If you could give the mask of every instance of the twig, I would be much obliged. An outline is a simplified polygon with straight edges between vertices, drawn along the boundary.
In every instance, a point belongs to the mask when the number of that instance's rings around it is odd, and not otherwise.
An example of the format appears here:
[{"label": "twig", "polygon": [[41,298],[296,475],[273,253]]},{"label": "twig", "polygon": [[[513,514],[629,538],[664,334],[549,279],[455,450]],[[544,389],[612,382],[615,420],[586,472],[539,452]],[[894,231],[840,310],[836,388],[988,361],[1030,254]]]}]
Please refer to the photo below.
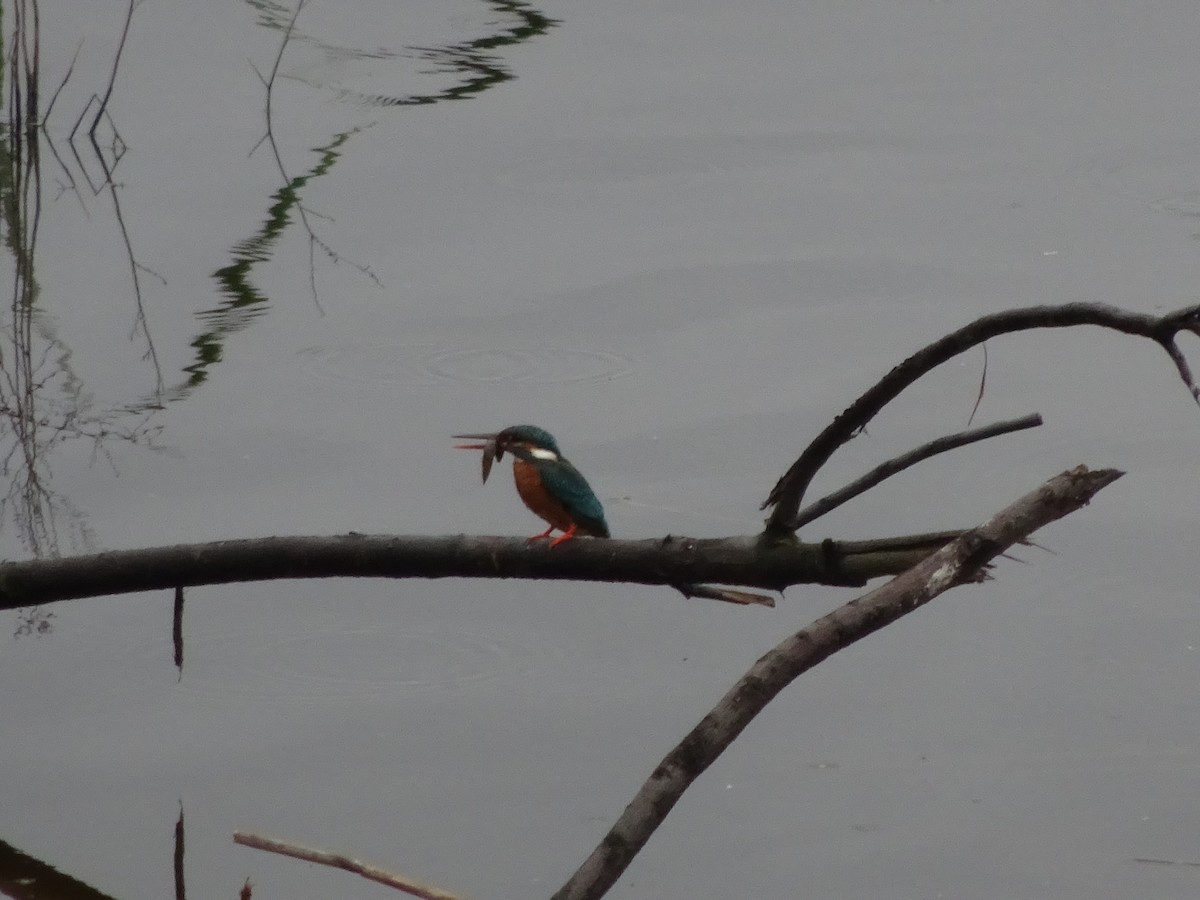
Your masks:
[{"label": "twig", "polygon": [[367,879],[427,900],[458,900],[457,895],[414,881],[396,873],[372,866],[346,856],[266,838],[252,833],[235,832],[233,839],[238,844],[352,872]]},{"label": "twig", "polygon": [[968,419],[967,426],[969,427],[973,421],[985,395],[987,379],[988,365],[988,352],[987,343],[981,345],[983,357],[983,363],[980,375],[980,381],[977,396]]},{"label": "twig", "polygon": [[993,437],[1042,425],[1042,417],[1036,413],[1019,418],[942,437],[884,463],[837,491],[815,502],[798,513],[793,521],[797,529],[822,516],[891,476],[935,455]]},{"label": "twig", "polygon": [[1082,466],[1058,476],[880,588],[841,607],[788,638],[760,658],[708,714],[660,763],[598,846],[552,900],[597,900],[615,883],[686,790],[708,768],[765,706],[797,677],[836,652],[908,614],[954,586],[976,580],[990,560],[1033,531],[1080,508],[1122,473],[1114,470],[1089,471]]},{"label": "twig", "polygon": [[760,508],[774,507],[766,529],[777,536],[796,530],[795,516],[813,477],[838,448],[849,440],[902,391],[938,365],[993,337],[1024,330],[1092,325],[1154,340],[1166,351],[1196,402],[1200,405],[1200,391],[1184,358],[1174,341],[1180,331],[1200,335],[1200,306],[1191,306],[1160,317],[1137,313],[1102,304],[1070,304],[1056,307],[1040,306],[1007,311],[983,317],[933,342],[898,365],[843,412],[814,439],[772,489]]},{"label": "twig", "polygon": [[687,599],[697,598],[710,599],[731,603],[737,605],[758,605],[774,608],[776,604],[774,598],[768,595],[739,591],[731,589],[699,584],[678,584],[672,586]]}]

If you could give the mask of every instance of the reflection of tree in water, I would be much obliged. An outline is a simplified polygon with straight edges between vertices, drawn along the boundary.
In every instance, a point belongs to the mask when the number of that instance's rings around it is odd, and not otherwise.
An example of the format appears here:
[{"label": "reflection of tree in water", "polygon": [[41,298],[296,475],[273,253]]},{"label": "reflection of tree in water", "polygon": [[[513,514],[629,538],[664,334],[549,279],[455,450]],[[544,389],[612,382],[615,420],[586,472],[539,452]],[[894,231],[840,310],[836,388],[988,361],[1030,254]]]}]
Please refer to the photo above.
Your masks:
[{"label": "reflection of tree in water", "polygon": [[[35,556],[57,556],[61,545],[90,547],[91,535],[83,513],[52,488],[52,455],[71,441],[88,443],[93,460],[110,459],[110,441],[151,444],[159,429],[155,419],[164,403],[185,398],[221,359],[226,337],[243,329],[268,310],[268,298],[253,282],[254,267],[272,258],[280,237],[298,219],[310,240],[310,280],[316,301],[315,257],[318,250],[334,262],[345,261],[315,233],[302,197],[309,182],[330,173],[347,141],[364,129],[355,128],[338,133],[316,151],[316,161],[304,174],[293,177],[286,172],[271,128],[270,95],[280,60],[263,80],[267,90],[266,137],[281,173],[282,185],[272,195],[261,228],[231,248],[231,261],[214,274],[224,301],[199,315],[201,332],[190,342],[195,354],[178,385],[165,389],[143,305],[139,274],[151,271],[135,260],[113,175],[125,148],[108,108],[136,0],[129,0],[125,24],[109,79],[79,113],[69,141],[72,168],[56,150],[43,125],[63,86],[47,91],[40,82],[37,0],[18,0],[6,6],[10,48],[0,73],[6,117],[0,124],[0,218],[4,251],[13,261],[12,300],[0,318],[0,473],[8,484],[0,499],[0,530],[14,526],[25,549]],[[40,307],[35,257],[43,202],[42,149],[48,150],[62,169],[63,189],[75,195],[86,210],[89,197],[107,196],[127,251],[135,312],[130,338],[144,342],[154,387],[140,399],[109,409],[98,408],[72,365],[72,351],[58,332],[54,318]],[[522,3],[487,0],[485,7],[502,15],[487,25],[491,33],[474,40],[433,47],[404,47],[392,52],[335,46],[294,30],[304,0],[289,8],[266,0],[246,0],[260,12],[259,24],[282,31],[280,58],[292,39],[338,57],[376,60],[405,57],[435,62],[437,72],[452,74],[454,83],[440,92],[371,97],[337,89],[337,97],[382,108],[423,105],[474,96],[514,76],[493,51],[545,33],[555,22]],[[42,113],[42,95],[50,98]]]},{"label": "reflection of tree in water", "polygon": [[[363,129],[357,128],[337,134],[324,146],[316,149],[317,161],[304,175],[293,177],[287,173],[275,142],[271,117],[271,96],[281,56],[291,40],[319,48],[324,54],[344,58],[392,59],[411,56],[436,63],[438,71],[454,75],[455,83],[442,91],[398,96],[367,95],[336,89],[337,98],[379,107],[406,107],[468,98],[515,77],[492,51],[502,47],[522,43],[547,32],[558,23],[527,4],[510,0],[486,0],[485,6],[509,17],[510,23],[490,22],[493,33],[471,41],[450,43],[439,47],[405,47],[396,51],[335,46],[297,30],[296,23],[306,0],[300,0],[294,8],[267,0],[247,0],[248,4],[259,11],[259,24],[282,32],[281,46],[270,74],[261,76],[267,91],[265,140],[273,151],[284,185],[272,194],[267,216],[258,232],[232,247],[233,262],[213,274],[227,299],[218,306],[197,315],[209,327],[192,341],[196,359],[185,368],[186,380],[163,394],[166,401],[181,399],[206,380],[210,367],[220,361],[227,337],[242,330],[266,312],[268,297],[254,285],[250,277],[255,266],[270,259],[276,243],[295,218],[301,219],[310,240],[310,285],[317,300],[313,259],[317,250],[335,262],[342,261],[339,255],[315,234],[301,197],[307,183],[328,173],[341,155],[341,145]],[[369,277],[375,278],[366,266],[356,266]]]},{"label": "reflection of tree in water", "polygon": [[[57,556],[64,537],[74,547],[91,547],[91,534],[82,512],[52,488],[50,458],[62,445],[72,441],[88,442],[93,461],[102,456],[110,460],[108,444],[113,440],[149,443],[158,430],[151,422],[156,407],[143,403],[139,408],[97,409],[71,365],[71,350],[57,333],[55,319],[38,306],[39,286],[36,275],[37,240],[42,210],[41,140],[48,140],[41,127],[36,3],[24,0],[14,6],[14,30],[5,96],[6,118],[0,125],[0,222],[5,250],[14,263],[10,303],[0,318],[0,474],[6,481],[6,491],[0,499],[0,528],[14,526],[25,549],[36,556]],[[19,632],[43,631],[44,622],[22,622]],[[141,335],[150,344],[144,326]]]},{"label": "reflection of tree in water", "polygon": [[[485,26],[495,30],[476,39],[449,43],[439,46],[405,46],[398,49],[349,47],[333,44],[291,27],[291,38],[320,50],[329,60],[414,58],[434,64],[433,72],[453,75],[454,84],[437,92],[388,95],[382,94],[365,94],[350,90],[332,88],[339,99],[351,100],[365,105],[386,107],[424,105],[450,100],[468,98],[516,77],[494,51],[507,46],[520,44],[546,33],[560,22],[543,14],[530,4],[516,0],[483,0],[483,5],[508,19],[508,24],[502,21],[488,21]],[[287,32],[295,10],[269,0],[246,0],[260,12],[259,24]]]}]

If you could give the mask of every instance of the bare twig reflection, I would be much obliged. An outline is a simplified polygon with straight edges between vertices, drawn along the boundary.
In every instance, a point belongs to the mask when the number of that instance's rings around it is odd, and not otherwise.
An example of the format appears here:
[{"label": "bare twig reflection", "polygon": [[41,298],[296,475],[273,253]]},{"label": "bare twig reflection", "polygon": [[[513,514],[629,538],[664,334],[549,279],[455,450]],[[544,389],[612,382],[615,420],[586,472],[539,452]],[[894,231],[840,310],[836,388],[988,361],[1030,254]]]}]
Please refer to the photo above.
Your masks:
[{"label": "bare twig reflection", "polygon": [[[22,0],[13,7],[14,30],[9,65],[7,116],[0,128],[0,220],[4,233],[4,248],[13,260],[12,292],[7,314],[0,323],[0,471],[8,485],[0,501],[0,527],[13,522],[24,547],[35,556],[57,556],[64,537],[75,547],[92,547],[91,533],[80,510],[52,489],[50,460],[55,450],[72,439],[91,441],[93,461],[101,456],[113,461],[107,445],[112,439],[150,443],[157,432],[151,421],[154,412],[150,404],[105,411],[96,409],[71,363],[72,351],[57,333],[56,320],[40,308],[36,261],[43,200],[41,142],[52,148],[38,105],[40,87],[38,11],[36,0]],[[138,291],[137,329],[146,342],[148,359],[158,366]],[[27,618],[18,625],[17,634],[33,634],[48,631],[49,617]],[[97,149],[107,184],[116,200],[110,169]],[[57,97],[73,71],[74,60],[51,99]],[[118,155],[123,145],[114,127],[112,145]],[[112,94],[111,80],[103,102],[105,107]]]},{"label": "bare twig reflection", "polygon": [[[165,285],[166,278],[137,261],[122,210],[116,183],[113,179],[113,173],[126,152],[127,147],[108,108],[116,82],[122,55],[132,23],[133,13],[142,0],[129,0],[125,20],[121,31],[108,82],[102,96],[92,94],[76,121],[70,133],[68,141],[80,170],[88,181],[94,196],[106,190],[112,202],[114,213],[126,252],[130,271],[135,303],[134,321],[130,331],[130,338],[142,337],[147,348],[142,358],[151,363],[155,374],[155,385],[152,401],[146,406],[160,406],[163,387],[162,370],[147,321],[140,276],[141,271],[150,274]],[[95,112],[87,132],[88,141],[103,176],[93,181],[74,141],[80,125],[94,106]],[[108,127],[107,146],[101,146],[99,135],[101,123]]]},{"label": "bare twig reflection", "polygon": [[[297,20],[307,1],[299,0],[285,31],[269,75],[265,77],[255,69],[266,90],[265,107],[266,128],[264,135],[250,152],[251,156],[264,140],[269,143],[279,172],[286,184],[293,184],[285,168],[274,136],[272,108],[275,81],[284,52],[290,40]],[[323,315],[316,284],[315,250],[319,246],[335,264],[343,260],[326,242],[319,238],[308,219],[308,211],[298,197],[294,207],[309,236],[309,277],[312,299],[318,311]],[[349,262],[358,270],[369,277],[378,287],[382,285],[367,265]]]},{"label": "bare twig reflection", "polygon": [[[260,21],[264,26],[289,31],[290,37],[316,48],[329,60],[414,58],[434,64],[434,72],[453,75],[452,85],[440,91],[399,94],[366,94],[358,91],[315,84],[332,90],[337,99],[375,107],[398,107],[433,104],[446,101],[468,99],[516,77],[494,50],[523,43],[545,34],[560,23],[523,0],[483,0],[483,6],[509,20],[489,20],[490,33],[474,40],[454,42],[439,46],[405,46],[397,49],[375,48],[371,50],[332,44],[289,25],[284,15],[286,9],[278,4],[261,0],[246,0],[260,12]],[[305,79],[289,76],[310,84]]]},{"label": "bare twig reflection", "polygon": [[290,175],[276,140],[274,117],[274,92],[281,74],[281,64],[287,48],[294,40],[313,45],[332,55],[385,58],[410,54],[439,63],[440,71],[455,73],[458,82],[444,91],[390,97],[370,98],[339,90],[339,98],[388,107],[423,105],[473,96],[515,76],[490,53],[498,47],[521,43],[544,33],[557,22],[521,2],[487,2],[491,9],[517,17],[516,24],[495,23],[496,31],[480,39],[437,47],[407,47],[399,51],[370,51],[329,45],[303,33],[296,25],[308,0],[299,0],[293,8],[268,0],[247,0],[260,14],[260,25],[281,31],[280,43],[267,74],[253,67],[267,93],[264,101],[265,131],[250,153],[266,142],[270,147],[283,183],[271,196],[271,203],[260,231],[232,247],[232,262],[213,273],[227,299],[217,307],[197,314],[208,327],[192,341],[194,361],[184,368],[185,380],[163,391],[162,403],[180,400],[206,380],[211,367],[221,360],[226,339],[247,327],[267,310],[268,296],[254,284],[251,275],[256,266],[271,259],[278,242],[295,217],[306,230],[309,240],[309,285],[314,304],[321,309],[316,277],[316,256],[318,251],[335,264],[346,262],[379,285],[379,279],[368,265],[348,260],[319,235],[310,218],[318,214],[303,204],[302,193],[310,181],[326,175],[340,158],[342,144],[369,126],[363,125],[336,134],[329,143],[317,149],[318,160],[304,175]]},{"label": "bare twig reflection", "polygon": [[557,22],[522,2],[487,2],[491,9],[517,17],[516,24],[495,23],[496,31],[474,41],[451,43],[438,47],[407,47],[400,51],[365,51],[359,48],[334,47],[298,30],[297,21],[308,0],[299,0],[293,10],[266,0],[248,0],[260,13],[260,24],[282,31],[282,39],[267,76],[254,68],[265,88],[265,133],[250,153],[264,142],[269,143],[284,185],[273,196],[271,214],[260,233],[234,248],[235,262],[215,273],[231,302],[201,315],[218,326],[192,343],[199,358],[188,368],[189,380],[168,394],[169,401],[204,381],[209,366],[220,358],[224,336],[244,327],[263,310],[247,311],[267,300],[248,280],[251,267],[269,258],[268,247],[278,239],[293,210],[309,236],[309,282],[313,303],[321,310],[316,279],[316,254],[319,249],[333,263],[347,262],[379,286],[379,280],[369,266],[346,259],[318,235],[309,218],[314,213],[302,203],[301,191],[308,181],[327,172],[339,156],[339,145],[368,125],[339,133],[329,145],[319,149],[319,163],[304,176],[292,177],[286,169],[274,134],[273,97],[284,53],[294,39],[321,48],[326,54],[355,57],[389,58],[411,53],[438,63],[442,71],[453,73],[458,82],[444,91],[392,97],[368,97],[340,90],[337,97],[377,106],[403,106],[422,105],[474,96],[515,76],[490,52],[500,47],[521,43],[544,33]]}]

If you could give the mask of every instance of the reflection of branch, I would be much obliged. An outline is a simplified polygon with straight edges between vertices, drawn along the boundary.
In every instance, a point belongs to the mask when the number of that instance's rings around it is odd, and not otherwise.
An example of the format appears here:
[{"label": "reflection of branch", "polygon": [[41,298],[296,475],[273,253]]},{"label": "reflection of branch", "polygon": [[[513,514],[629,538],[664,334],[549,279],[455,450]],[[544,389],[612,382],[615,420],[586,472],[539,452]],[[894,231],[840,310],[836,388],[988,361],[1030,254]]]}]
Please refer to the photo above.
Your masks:
[{"label": "reflection of branch", "polygon": [[[0,129],[0,210],[5,244],[14,261],[14,278],[8,320],[1,324],[6,344],[0,352],[0,439],[0,474],[7,480],[7,491],[0,501],[0,526],[11,516],[26,548],[37,556],[59,553],[59,516],[68,520],[73,541],[88,546],[92,538],[79,510],[52,490],[50,464],[53,451],[68,440],[91,440],[94,455],[108,455],[107,442],[114,439],[150,443],[156,433],[143,407],[140,421],[127,424],[128,407],[110,413],[92,410],[81,381],[70,366],[71,351],[54,331],[54,320],[40,309],[36,262],[42,198],[41,136],[46,131],[38,109],[39,53],[36,2],[31,16],[24,1],[16,6],[11,69],[7,129]],[[153,345],[144,326],[139,293],[138,303],[142,329],[153,356]],[[114,200],[111,172],[101,157]]]},{"label": "reflection of branch", "polygon": [[[283,55],[293,33],[297,19],[308,0],[299,0],[292,16],[287,25],[269,75],[265,78],[255,69],[266,90],[265,107],[266,130],[262,139],[250,150],[251,155],[264,140],[269,142],[278,170],[286,185],[292,182],[284,166],[273,132],[272,106],[275,82]],[[301,221],[309,235],[309,255],[310,287],[313,301],[319,313],[323,314],[317,291],[315,269],[315,248],[320,247],[335,264],[342,261],[341,257],[325,242],[318,237],[308,218],[306,209],[297,196],[296,209]],[[368,266],[346,260],[349,264],[370,278],[377,286],[381,286],[379,280]]]},{"label": "reflection of branch", "polygon": [[89,141],[105,175],[100,187],[108,190],[129,263],[135,300],[135,319],[130,334],[131,338],[141,333],[146,341],[147,351],[143,358],[151,361],[155,374],[155,399],[151,405],[160,405],[159,397],[163,389],[162,372],[146,317],[139,272],[144,270],[166,284],[165,278],[137,261],[122,211],[113,172],[97,139],[96,133],[102,119],[107,120],[113,130],[113,168],[119,162],[123,152],[124,143],[108,111],[108,105],[113,93],[122,55],[131,26],[134,11],[142,0],[129,0],[126,17],[114,56],[109,80],[103,98],[93,97],[85,107],[71,133],[72,147],[76,130],[94,100],[98,105],[88,133]]},{"label": "reflection of branch", "polygon": [[606,894],[688,788],[720,755],[746,727],[792,681],[833,654],[901,618],[950,588],[977,580],[988,563],[1009,547],[1038,529],[1086,505],[1095,494],[1122,475],[1114,470],[1089,471],[1080,467],[1056,477],[887,584],[847,604],[785,639],[758,661],[679,744],[660,763],[592,854],[556,894],[552,900],[594,900]]},{"label": "reflection of branch", "polygon": [[[416,53],[418,58],[437,64],[439,71],[457,75],[456,83],[444,90],[430,93],[395,95],[368,94],[346,89],[334,90],[337,98],[371,106],[388,108],[423,105],[472,98],[515,77],[493,51],[508,46],[520,44],[545,34],[559,23],[521,0],[484,0],[495,12],[517,17],[519,23],[505,27],[501,22],[487,23],[498,27],[495,32],[475,40],[436,46],[407,46],[403,52],[381,50],[372,52],[372,58],[393,58]],[[310,36],[297,33],[297,38],[320,49],[329,57],[362,56],[360,51],[334,46]]]},{"label": "reflection of branch", "polygon": [[43,115],[43,121],[48,120],[59,95],[69,81],[72,74],[80,52],[82,48],[82,40],[81,40],[74,53],[71,61],[64,76],[56,89],[52,95],[49,103]]},{"label": "reflection of branch", "polygon": [[[130,0],[113,61],[111,73],[103,97],[92,94],[73,126],[68,141],[76,161],[95,195],[106,189],[110,197],[128,260],[135,301],[134,323],[130,331],[130,339],[140,335],[146,342],[147,349],[142,358],[151,362],[155,375],[155,387],[149,402],[142,404],[143,408],[160,406],[163,387],[162,371],[147,320],[139,272],[146,272],[165,284],[165,278],[136,259],[129,233],[123,214],[113,173],[124,154],[126,146],[108,109],[115,86],[123,51],[131,28],[133,13],[142,0]],[[74,142],[80,125],[93,106],[97,107],[87,133],[89,142],[103,175],[98,184],[93,182]],[[112,131],[111,166],[97,137],[97,130],[102,121],[107,122]],[[51,148],[74,188],[74,179],[51,144]]]},{"label": "reflection of branch", "polygon": [[[318,163],[305,175],[291,176],[283,163],[273,130],[274,89],[286,49],[293,40],[301,40],[334,53],[334,49],[302,33],[297,27],[298,17],[308,0],[298,0],[294,8],[248,0],[261,14],[260,22],[283,33],[268,75],[254,68],[265,89],[265,132],[250,153],[266,141],[270,146],[284,184],[270,196],[273,202],[260,232],[233,246],[233,261],[214,274],[227,298],[220,306],[197,315],[209,327],[192,341],[195,360],[185,368],[186,380],[164,392],[162,402],[180,399],[207,379],[210,368],[221,359],[226,337],[244,328],[265,311],[268,298],[251,281],[252,268],[270,258],[273,247],[291,221],[294,212],[309,235],[310,288],[314,304],[320,309],[315,270],[315,255],[318,248],[334,263],[347,262],[378,285],[378,278],[367,265],[344,259],[317,234],[309,217],[311,212],[302,202],[301,193],[309,180],[325,175],[338,158],[342,143],[362,129],[356,128],[337,134],[319,153]],[[452,61],[449,68],[464,75],[462,83],[437,95],[412,95],[388,106],[425,104],[472,95],[513,76],[482,51],[519,43],[543,33],[556,23],[523,3],[512,0],[489,0],[495,10],[516,14],[522,22],[476,41],[419,50],[424,56]],[[385,52],[378,56],[396,56]]]},{"label": "reflection of branch", "polygon": [[263,141],[269,138],[272,132],[272,111],[273,85],[283,56],[300,13],[306,4],[307,0],[298,0],[297,5],[286,27],[269,75],[265,78],[251,62],[251,65],[266,89],[265,110],[266,132],[256,145],[250,151],[251,156]]},{"label": "reflection of branch", "polygon": [[131,338],[140,333],[146,339],[147,351],[142,358],[151,360],[155,375],[154,399],[149,406],[161,406],[161,396],[163,389],[163,377],[153,340],[147,322],[141,287],[139,271],[145,271],[166,284],[166,280],[159,274],[137,262],[122,211],[116,184],[101,151],[92,136],[92,143],[105,174],[105,182],[112,202],[115,215],[126,251],[131,274],[135,303],[135,321],[130,333]]},{"label": "reflection of branch", "polygon": [[123,49],[130,29],[133,13],[140,0],[129,0],[126,19],[122,29],[118,45],[114,55],[112,69],[107,87],[89,131],[89,136],[94,134],[102,116],[105,112],[114,88]]},{"label": "reflection of branch", "polygon": [[226,298],[218,307],[200,312],[196,315],[208,328],[191,341],[196,360],[183,369],[188,375],[182,383],[166,390],[163,396],[163,402],[179,400],[207,379],[210,367],[220,361],[227,337],[242,330],[266,311],[267,297],[255,285],[250,277],[254,266],[270,258],[271,250],[291,221],[290,213],[299,203],[299,191],[308,181],[326,174],[338,157],[341,145],[360,130],[356,128],[339,134],[325,148],[319,148],[319,161],[308,173],[294,178],[271,195],[273,202],[261,227],[255,235],[238,243],[232,248],[233,262],[215,272],[214,276]]},{"label": "reflection of branch", "polygon": [[933,342],[897,366],[842,413],[814,439],[772,489],[761,508],[775,507],[767,523],[768,531],[783,535],[795,530],[798,507],[815,474],[835,452],[906,388],[932,369],[968,349],[993,337],[1023,330],[1094,325],[1153,340],[1167,352],[1188,389],[1200,404],[1200,391],[1175,341],[1181,331],[1200,335],[1200,306],[1189,307],[1161,317],[1132,312],[1101,304],[1070,304],[1057,307],[1042,306],[1006,311],[984,317]]}]

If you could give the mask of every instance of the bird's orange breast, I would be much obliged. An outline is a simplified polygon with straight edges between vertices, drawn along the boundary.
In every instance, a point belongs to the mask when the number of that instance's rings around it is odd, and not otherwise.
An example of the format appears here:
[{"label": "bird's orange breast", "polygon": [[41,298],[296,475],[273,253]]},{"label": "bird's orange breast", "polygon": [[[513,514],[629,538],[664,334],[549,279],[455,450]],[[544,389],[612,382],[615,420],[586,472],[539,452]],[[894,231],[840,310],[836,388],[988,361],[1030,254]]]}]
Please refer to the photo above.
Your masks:
[{"label": "bird's orange breast", "polygon": [[516,488],[521,499],[530,510],[557,529],[565,531],[575,524],[565,506],[545,489],[534,465],[524,460],[515,459],[513,469]]}]

